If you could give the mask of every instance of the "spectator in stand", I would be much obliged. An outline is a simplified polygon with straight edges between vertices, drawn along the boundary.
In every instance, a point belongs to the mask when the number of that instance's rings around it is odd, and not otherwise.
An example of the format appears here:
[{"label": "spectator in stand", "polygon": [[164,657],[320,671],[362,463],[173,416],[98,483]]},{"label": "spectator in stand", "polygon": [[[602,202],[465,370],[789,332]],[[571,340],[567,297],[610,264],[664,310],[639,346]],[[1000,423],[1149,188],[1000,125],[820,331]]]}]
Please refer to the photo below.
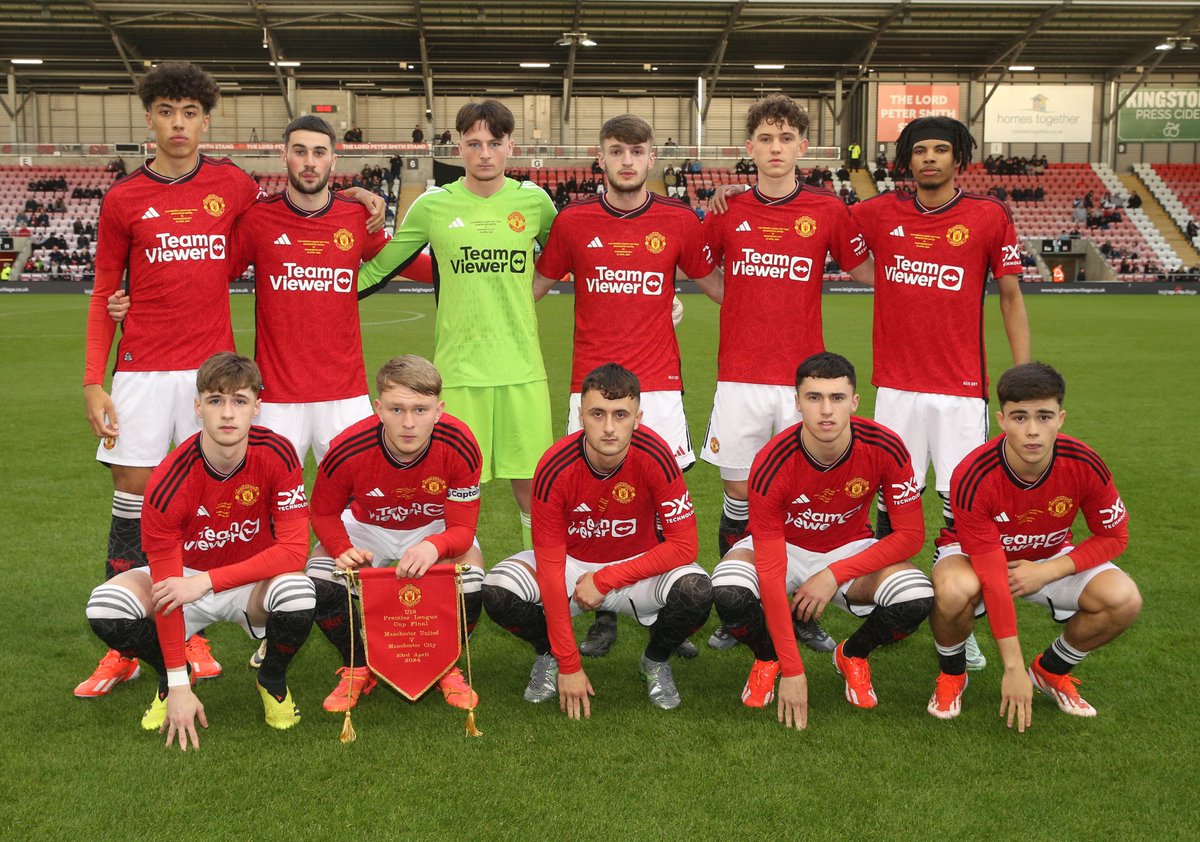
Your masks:
[{"label": "spectator in stand", "polygon": [[443,145],[450,145],[452,142],[452,135],[449,129],[443,131],[438,140],[439,143]]},{"label": "spectator in stand", "polygon": [[350,143],[359,143],[363,142],[363,133],[361,129],[356,126],[353,126],[345,132],[343,137],[345,142]]},{"label": "spectator in stand", "polygon": [[677,146],[676,141],[672,137],[668,137],[664,145],[665,148],[673,148]]},{"label": "spectator in stand", "polygon": [[840,181],[850,181],[850,173],[844,165],[839,168],[836,174],[837,179]]},{"label": "spectator in stand", "polygon": [[18,210],[18,211],[14,220],[14,227],[19,228],[23,226],[28,226],[30,222],[30,219],[25,209]]},{"label": "spectator in stand", "polygon": [[424,142],[424,133],[420,123],[414,126],[411,135],[413,144],[419,144]]},{"label": "spectator in stand", "polygon": [[877,166],[877,167],[873,174],[873,177],[876,182],[884,182],[888,176],[887,169],[883,166]]},{"label": "spectator in stand", "polygon": [[1195,239],[1198,233],[1200,233],[1200,229],[1194,219],[1189,219],[1186,226],[1186,234],[1188,239],[1191,240]]},{"label": "spectator in stand", "polygon": [[1136,209],[1142,207],[1142,200],[1140,196],[1137,192],[1133,192],[1126,203],[1127,208]]},{"label": "spectator in stand", "polygon": [[1038,184],[1033,191],[1032,199],[1037,202],[1044,201],[1045,197],[1045,191],[1042,185]]}]

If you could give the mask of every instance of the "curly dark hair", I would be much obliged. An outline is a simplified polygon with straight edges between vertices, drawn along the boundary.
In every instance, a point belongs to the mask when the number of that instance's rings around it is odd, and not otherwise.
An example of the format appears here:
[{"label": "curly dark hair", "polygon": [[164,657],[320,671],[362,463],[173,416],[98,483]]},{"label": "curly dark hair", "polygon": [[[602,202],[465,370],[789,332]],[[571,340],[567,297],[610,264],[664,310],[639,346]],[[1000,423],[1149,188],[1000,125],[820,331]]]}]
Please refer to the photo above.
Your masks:
[{"label": "curly dark hair", "polygon": [[137,87],[137,94],[148,111],[156,99],[178,100],[192,99],[200,103],[205,113],[210,113],[219,100],[220,92],[216,81],[204,70],[190,62],[166,61],[161,63],[143,77]]},{"label": "curly dark hair", "polygon": [[906,125],[896,142],[894,171],[897,178],[904,178],[912,176],[911,161],[915,137],[929,137],[929,131],[952,142],[958,172],[964,172],[971,161],[976,142],[965,124],[953,118],[944,116],[930,116],[916,119]]},{"label": "curly dark hair", "polygon": [[801,137],[806,136],[809,126],[809,117],[805,110],[789,97],[783,94],[773,94],[756,102],[748,111],[746,121],[747,138],[752,138],[757,128],[764,122],[781,127],[791,125],[797,129]]}]

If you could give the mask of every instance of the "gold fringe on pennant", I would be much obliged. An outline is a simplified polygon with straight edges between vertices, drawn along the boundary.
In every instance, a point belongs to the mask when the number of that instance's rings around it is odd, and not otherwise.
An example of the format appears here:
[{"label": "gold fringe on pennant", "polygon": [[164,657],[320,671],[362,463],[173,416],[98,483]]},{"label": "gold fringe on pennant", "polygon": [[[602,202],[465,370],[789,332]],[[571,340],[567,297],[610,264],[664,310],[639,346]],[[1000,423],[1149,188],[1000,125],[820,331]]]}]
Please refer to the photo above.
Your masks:
[{"label": "gold fringe on pennant", "polygon": [[[474,697],[469,641],[469,636],[466,626],[466,620],[465,597],[462,586],[462,575],[468,566],[460,564],[456,566],[456,586],[459,605],[459,619],[466,657],[467,668],[466,681],[468,688],[468,699]],[[475,718],[475,708],[473,705],[468,711],[465,727],[466,736],[479,737],[483,736],[483,732],[476,727]]]},{"label": "gold fringe on pennant", "polygon": [[[352,701],[354,685],[353,677],[354,673],[353,647],[356,624],[357,626],[353,602],[353,594],[357,579],[354,569],[341,574],[347,578],[347,594],[349,614],[350,634],[350,656],[349,673],[350,679],[347,683],[347,703]],[[346,708],[343,725],[339,737],[340,743],[345,744],[356,741],[357,735],[352,723],[350,706]]]},{"label": "gold fringe on pennant", "polygon": [[339,739],[343,744],[353,742],[357,739],[357,736],[351,720],[350,710],[346,710],[345,716],[343,725]]}]

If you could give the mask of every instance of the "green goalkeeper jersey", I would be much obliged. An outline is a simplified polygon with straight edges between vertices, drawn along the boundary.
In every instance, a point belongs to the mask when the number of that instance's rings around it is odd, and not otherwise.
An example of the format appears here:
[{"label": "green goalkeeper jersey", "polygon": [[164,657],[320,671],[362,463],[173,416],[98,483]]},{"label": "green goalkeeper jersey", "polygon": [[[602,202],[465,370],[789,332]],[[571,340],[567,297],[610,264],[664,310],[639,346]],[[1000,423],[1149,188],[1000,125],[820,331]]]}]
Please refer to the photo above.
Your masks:
[{"label": "green goalkeeper jersey", "polygon": [[461,178],[452,184],[430,190],[415,200],[395,234],[378,255],[358,270],[359,297],[382,285],[404,267],[428,244],[432,251],[437,308],[435,327],[435,362],[447,387],[512,385],[546,379],[540,348],[532,290],[534,240],[544,243],[556,213],[548,194],[535,184],[506,178],[501,190],[487,198],[470,192]]}]

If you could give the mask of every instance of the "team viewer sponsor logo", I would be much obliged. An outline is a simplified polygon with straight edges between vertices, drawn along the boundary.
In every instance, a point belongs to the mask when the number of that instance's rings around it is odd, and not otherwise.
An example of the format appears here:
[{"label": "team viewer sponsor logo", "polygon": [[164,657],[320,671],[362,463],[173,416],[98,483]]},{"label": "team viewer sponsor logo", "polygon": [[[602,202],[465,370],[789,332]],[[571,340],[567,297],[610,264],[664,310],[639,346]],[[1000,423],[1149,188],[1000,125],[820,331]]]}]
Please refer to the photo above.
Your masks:
[{"label": "team viewer sponsor logo", "polygon": [[220,548],[231,543],[242,542],[249,543],[257,536],[261,529],[261,519],[255,519],[230,523],[226,529],[218,530],[206,526],[200,530],[193,539],[184,542],[183,547],[185,551],[195,550],[206,551]]},{"label": "team viewer sponsor logo", "polygon": [[1001,535],[1002,544],[1006,552],[1012,553],[1043,549],[1052,549],[1064,543],[1069,535],[1069,527],[1049,533],[1035,534],[1023,534]]},{"label": "team viewer sponsor logo", "polygon": [[461,246],[457,257],[452,257],[450,261],[452,271],[457,274],[498,274],[502,273],[523,274],[527,268],[527,251],[519,249],[481,248]]},{"label": "team viewer sponsor logo", "polygon": [[444,506],[440,503],[428,503],[416,502],[410,505],[399,505],[391,507],[384,507],[372,510],[367,514],[370,520],[377,523],[402,522],[411,517],[427,517],[437,519],[444,517]]},{"label": "team viewer sponsor logo", "polygon": [[584,539],[597,538],[620,538],[629,537],[637,533],[637,519],[615,519],[603,518],[595,519],[590,517],[585,520],[572,523],[568,527],[568,534]]},{"label": "team viewer sponsor logo", "polygon": [[812,531],[824,531],[835,525],[847,525],[856,513],[862,508],[863,503],[849,510],[844,512],[818,512],[808,508],[795,512],[788,512],[785,518],[786,524],[794,526],[799,529],[804,529]]},{"label": "team viewer sponsor logo", "polygon": [[353,270],[346,268],[337,268],[325,266],[309,266],[288,262],[283,263],[284,273],[268,275],[272,290],[296,292],[322,292],[349,293],[355,288]]},{"label": "team viewer sponsor logo", "polygon": [[187,234],[183,235],[160,234],[156,235],[157,245],[145,250],[146,259],[150,264],[170,262],[210,260],[224,260],[226,256],[226,235]]},{"label": "team viewer sponsor logo", "polygon": [[585,287],[588,292],[611,294],[615,293],[655,295],[661,294],[664,288],[664,278],[662,272],[644,272],[640,270],[613,269],[606,266],[598,266],[594,277],[585,278]]},{"label": "team viewer sponsor logo", "polygon": [[812,270],[812,258],[761,252],[753,248],[741,248],[739,257],[732,260],[731,273],[747,277],[755,277],[806,282],[810,281]]},{"label": "team viewer sponsor logo", "polygon": [[961,289],[964,277],[964,269],[959,266],[950,266],[928,261],[913,260],[900,255],[893,255],[893,264],[884,266],[886,280],[900,284],[930,288],[934,287],[951,291],[957,291]]}]

